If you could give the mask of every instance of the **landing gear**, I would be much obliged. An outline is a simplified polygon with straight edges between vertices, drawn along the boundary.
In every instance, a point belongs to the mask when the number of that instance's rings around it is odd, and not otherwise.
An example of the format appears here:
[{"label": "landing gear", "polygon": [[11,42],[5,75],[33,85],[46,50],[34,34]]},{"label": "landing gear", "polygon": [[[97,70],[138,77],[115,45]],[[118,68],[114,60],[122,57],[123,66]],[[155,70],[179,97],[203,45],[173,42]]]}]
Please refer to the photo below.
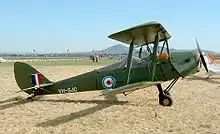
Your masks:
[{"label": "landing gear", "polygon": [[171,96],[166,94],[159,94],[159,104],[163,106],[172,106],[173,102]]},{"label": "landing gear", "polygon": [[177,81],[179,78],[175,78],[165,90],[163,90],[161,84],[157,84],[157,86],[159,93],[159,97],[158,95],[159,99],[159,104],[163,106],[172,106],[173,102],[171,96],[169,92],[170,90]]}]

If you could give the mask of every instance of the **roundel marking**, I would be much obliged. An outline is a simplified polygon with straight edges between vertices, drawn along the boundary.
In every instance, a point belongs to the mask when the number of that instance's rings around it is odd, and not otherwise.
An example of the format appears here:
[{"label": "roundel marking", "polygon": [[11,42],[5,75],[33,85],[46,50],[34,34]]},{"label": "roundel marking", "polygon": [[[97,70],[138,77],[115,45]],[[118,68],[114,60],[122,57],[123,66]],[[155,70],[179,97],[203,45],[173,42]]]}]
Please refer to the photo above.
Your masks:
[{"label": "roundel marking", "polygon": [[111,88],[115,86],[116,82],[115,78],[111,76],[105,76],[102,80],[102,86],[105,88]]}]

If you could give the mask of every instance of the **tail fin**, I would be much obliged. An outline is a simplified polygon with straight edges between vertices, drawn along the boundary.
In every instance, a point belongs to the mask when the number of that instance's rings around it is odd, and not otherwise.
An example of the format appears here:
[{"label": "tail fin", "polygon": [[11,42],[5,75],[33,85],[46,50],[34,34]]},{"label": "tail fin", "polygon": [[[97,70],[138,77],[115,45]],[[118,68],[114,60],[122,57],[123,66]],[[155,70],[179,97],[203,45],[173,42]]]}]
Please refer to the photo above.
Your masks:
[{"label": "tail fin", "polygon": [[[17,84],[21,90],[33,87],[37,84],[47,84],[52,82],[50,81],[38,71],[29,65],[25,63],[19,62],[15,62],[14,65],[14,73]],[[34,82],[35,76],[38,77],[39,75],[39,79]]]}]

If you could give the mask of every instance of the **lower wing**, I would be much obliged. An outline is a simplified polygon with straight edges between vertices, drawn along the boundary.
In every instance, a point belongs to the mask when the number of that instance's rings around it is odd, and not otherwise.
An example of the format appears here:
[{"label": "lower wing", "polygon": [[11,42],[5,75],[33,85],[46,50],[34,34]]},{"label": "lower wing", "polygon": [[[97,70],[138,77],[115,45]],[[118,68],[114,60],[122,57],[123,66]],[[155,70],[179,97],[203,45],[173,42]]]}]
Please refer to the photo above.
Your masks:
[{"label": "lower wing", "polygon": [[162,83],[163,82],[158,82],[160,81],[156,82],[142,81],[143,82],[139,82],[130,84],[116,88],[112,89],[105,89],[102,94],[103,95],[114,95],[123,93],[130,92],[140,89],[148,87]]}]

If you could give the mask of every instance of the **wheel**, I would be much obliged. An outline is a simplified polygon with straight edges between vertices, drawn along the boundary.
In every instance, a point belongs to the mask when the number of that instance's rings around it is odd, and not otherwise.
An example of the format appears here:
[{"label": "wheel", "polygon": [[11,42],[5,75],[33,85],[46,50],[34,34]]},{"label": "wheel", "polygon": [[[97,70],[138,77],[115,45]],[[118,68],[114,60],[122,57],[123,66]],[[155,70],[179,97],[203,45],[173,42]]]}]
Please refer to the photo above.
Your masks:
[{"label": "wheel", "polygon": [[159,95],[159,104],[163,106],[172,106],[173,101],[172,100],[171,96],[170,95],[166,95],[163,94]]}]

